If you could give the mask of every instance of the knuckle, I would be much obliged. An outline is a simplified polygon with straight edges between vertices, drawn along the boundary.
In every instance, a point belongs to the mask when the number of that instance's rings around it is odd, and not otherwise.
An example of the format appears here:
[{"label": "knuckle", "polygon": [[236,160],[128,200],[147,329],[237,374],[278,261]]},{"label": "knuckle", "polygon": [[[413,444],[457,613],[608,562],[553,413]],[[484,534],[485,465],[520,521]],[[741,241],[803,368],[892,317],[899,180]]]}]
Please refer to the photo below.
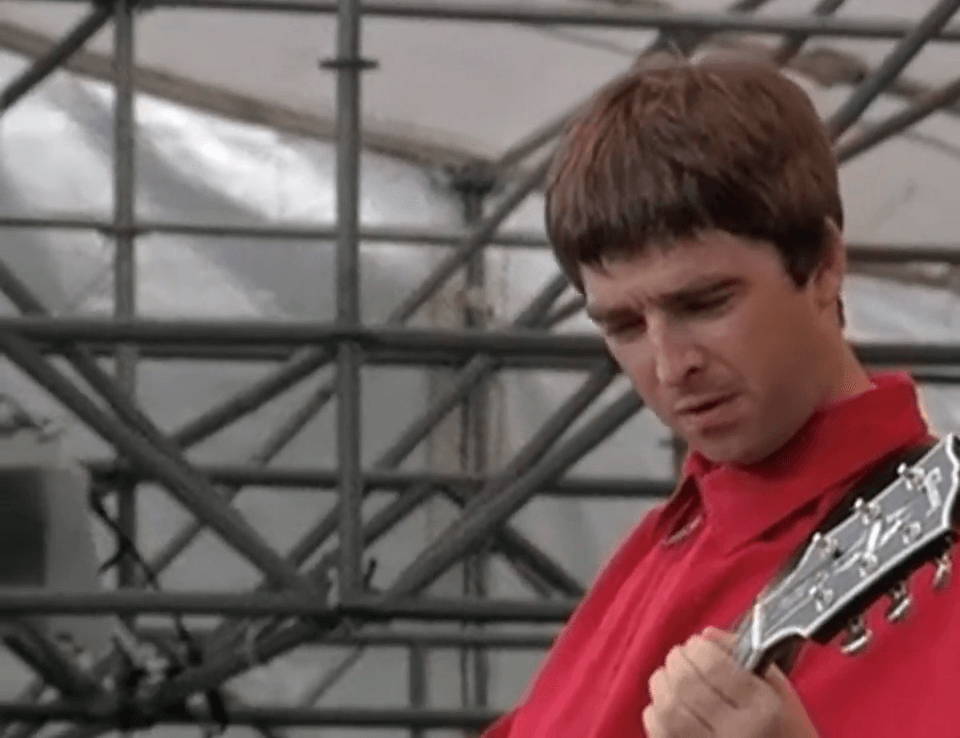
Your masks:
[{"label": "knuckle", "polygon": [[667,705],[671,703],[672,697],[672,693],[666,671],[662,666],[653,673],[650,679],[649,685],[650,691],[650,699],[656,705]]},{"label": "knuckle", "polygon": [[657,701],[658,697],[664,693],[666,682],[666,676],[663,668],[661,667],[653,672],[648,682],[648,687],[651,698],[654,702]]},{"label": "knuckle", "polygon": [[672,674],[676,674],[685,670],[686,662],[682,647],[676,646],[669,651],[665,661],[665,669]]},{"label": "knuckle", "polygon": [[709,641],[701,636],[695,636],[691,639],[690,648],[690,658],[696,665],[699,671],[705,676],[708,681],[713,681],[723,678],[726,672],[723,654]]},{"label": "knuckle", "polygon": [[648,705],[643,711],[641,717],[643,725],[648,734],[652,734],[655,732],[657,724],[655,714],[655,709],[652,705]]},{"label": "knuckle", "polygon": [[674,691],[671,687],[665,669],[662,667],[655,671],[650,680],[649,684],[651,701],[651,705],[658,715],[664,716],[668,716],[678,711],[679,701]]}]

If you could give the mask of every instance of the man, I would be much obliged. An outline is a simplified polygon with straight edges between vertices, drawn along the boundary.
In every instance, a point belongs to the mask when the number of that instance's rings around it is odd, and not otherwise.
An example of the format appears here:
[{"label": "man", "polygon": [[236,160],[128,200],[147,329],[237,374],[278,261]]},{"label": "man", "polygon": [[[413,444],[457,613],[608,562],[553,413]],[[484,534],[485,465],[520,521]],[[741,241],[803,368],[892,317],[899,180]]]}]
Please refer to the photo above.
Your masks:
[{"label": "man", "polygon": [[489,738],[713,738],[957,735],[960,707],[952,696],[960,677],[960,598],[954,584],[935,594],[929,566],[910,579],[917,608],[904,624],[886,624],[879,604],[867,613],[876,637],[862,656],[846,657],[835,644],[804,643],[787,677],[774,666],[758,676],[741,669],[730,655],[730,631],[757,596],[851,489],[883,460],[930,440],[913,385],[905,374],[868,375],[844,337],[841,294],[846,262],[836,164],[828,136],[805,92],[771,66],[752,60],[715,57],[695,63],[673,57],[648,66],[604,89],[576,121],[559,152],[547,192],[546,220],[558,261],[585,298],[588,312],[603,333],[610,351],[650,408],[686,440],[690,451],[679,486],[670,500],[647,515],[610,561],[561,635],[521,704],[488,732]]}]

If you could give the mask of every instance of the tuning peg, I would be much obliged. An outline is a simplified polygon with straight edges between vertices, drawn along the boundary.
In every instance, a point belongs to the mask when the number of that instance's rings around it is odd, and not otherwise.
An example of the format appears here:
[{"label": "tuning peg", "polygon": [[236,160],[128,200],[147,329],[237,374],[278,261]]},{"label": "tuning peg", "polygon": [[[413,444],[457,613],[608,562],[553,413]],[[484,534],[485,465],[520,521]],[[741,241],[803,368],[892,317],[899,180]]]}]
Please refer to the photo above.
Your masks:
[{"label": "tuning peg", "polygon": [[865,525],[869,525],[883,516],[882,510],[879,504],[874,500],[867,502],[858,497],[854,504],[854,511]]},{"label": "tuning peg", "polygon": [[940,590],[946,587],[952,573],[952,562],[949,552],[944,552],[936,561],[936,568],[933,579],[934,588]]},{"label": "tuning peg", "polygon": [[867,627],[862,617],[857,617],[849,624],[847,638],[844,644],[841,648],[841,652],[846,655],[851,656],[856,655],[864,651],[872,639],[872,633]]},{"label": "tuning peg", "polygon": [[908,614],[913,604],[913,600],[904,582],[899,582],[888,593],[891,603],[886,615],[888,620],[895,623],[903,620]]},{"label": "tuning peg", "polygon": [[925,475],[924,470],[916,466],[910,466],[902,462],[897,469],[897,473],[904,481],[909,489],[917,489],[922,485]]},{"label": "tuning peg", "polygon": [[838,558],[840,553],[839,547],[835,539],[819,532],[816,532],[811,539],[812,546],[820,551],[823,558]]}]

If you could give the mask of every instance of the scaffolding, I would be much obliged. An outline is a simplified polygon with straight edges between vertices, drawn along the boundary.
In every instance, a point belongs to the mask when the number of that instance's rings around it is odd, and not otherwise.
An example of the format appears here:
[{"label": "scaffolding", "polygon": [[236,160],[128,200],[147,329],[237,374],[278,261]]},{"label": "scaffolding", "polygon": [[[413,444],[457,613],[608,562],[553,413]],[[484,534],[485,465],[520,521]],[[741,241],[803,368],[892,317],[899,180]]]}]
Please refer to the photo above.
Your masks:
[{"label": "scaffolding", "polygon": [[[489,245],[541,249],[547,244],[537,235],[504,231],[500,226],[543,182],[550,161],[547,150],[573,113],[549,122],[494,160],[461,167],[454,186],[464,202],[464,230],[441,232],[396,227],[361,228],[358,215],[361,79],[374,64],[362,56],[360,29],[364,17],[651,29],[659,32],[655,47],[670,43],[688,52],[720,32],[783,37],[775,57],[782,65],[797,65],[806,39],[831,36],[894,41],[883,62],[854,81],[852,93],[828,121],[844,163],[936,112],[951,109],[960,97],[960,80],[916,94],[898,114],[851,134],[850,129],[879,95],[896,90],[899,74],[929,42],[960,42],[960,25],[950,25],[960,0],[940,0],[916,23],[834,17],[843,0],[825,0],[807,17],[757,14],[765,0],[741,0],[724,13],[711,14],[624,7],[549,8],[540,6],[343,0],[155,0],[96,0],[81,23],[0,92],[0,112],[8,109],[112,22],[115,60],[115,199],[113,220],[0,216],[0,228],[49,228],[106,233],[114,242],[115,308],[114,320],[55,317],[19,276],[0,262],[0,289],[23,316],[0,318],[0,348],[8,360],[62,403],[116,450],[116,458],[91,464],[94,484],[118,499],[117,524],[135,541],[138,484],[159,482],[196,518],[151,564],[159,571],[171,564],[201,530],[209,529],[260,572],[264,585],[255,591],[226,594],[147,591],[134,556],[121,556],[116,590],[71,595],[41,590],[0,591],[0,617],[29,613],[112,614],[132,623],[143,614],[213,614],[236,619],[203,635],[202,658],[137,698],[102,685],[123,666],[108,660],[63,685],[54,703],[28,698],[0,706],[8,735],[26,738],[48,723],[77,723],[60,735],[88,738],[106,731],[143,729],[160,724],[208,724],[224,717],[211,705],[191,701],[247,670],[311,642],[370,649],[387,646],[407,648],[411,668],[408,708],[317,708],[316,699],[343,671],[322,675],[301,707],[224,705],[230,725],[250,725],[267,737],[283,726],[403,727],[415,736],[432,729],[480,730],[497,716],[487,701],[483,655],[499,649],[545,649],[552,637],[518,630],[522,625],[563,623],[584,591],[584,583],[510,524],[511,516],[536,496],[658,498],[670,493],[670,481],[567,476],[567,471],[638,413],[643,403],[630,391],[597,407],[618,374],[597,336],[553,332],[552,327],[582,307],[576,299],[561,303],[566,284],[558,274],[506,330],[489,328],[479,311],[466,316],[462,330],[410,328],[407,324],[454,274],[466,269],[468,283],[482,284],[482,250]],[[139,221],[134,200],[134,26],[136,13],[160,7],[211,8],[239,12],[336,14],[337,55],[323,64],[337,78],[337,225],[326,228],[247,227]],[[333,239],[336,243],[336,320],[332,324],[153,320],[137,318],[136,241],[149,233],[277,239]],[[165,434],[133,402],[140,359],[273,360],[276,370],[229,400],[203,412],[173,434]],[[562,369],[581,373],[583,382],[504,468],[491,468],[486,456],[485,382],[498,371],[513,367]],[[364,365],[405,365],[451,368],[457,377],[369,469],[361,464],[361,376]],[[410,242],[445,247],[440,265],[378,326],[361,323],[359,302],[359,243],[366,241]],[[281,556],[229,504],[245,485],[312,488],[336,493],[338,506]],[[184,453],[328,366],[335,367],[336,379],[322,385],[246,465],[191,464]],[[366,586],[364,550],[436,493],[459,505],[461,515],[381,593]],[[453,647],[474,653],[476,700],[458,710],[426,707],[423,677],[428,649]],[[960,345],[868,343],[857,347],[870,366],[908,366],[921,381],[951,384],[960,376]],[[336,468],[297,469],[272,466],[272,460],[328,402],[336,407]],[[409,472],[397,467],[454,410],[461,414],[463,465],[459,472]],[[880,244],[852,244],[851,257],[856,264],[960,263],[960,248],[946,244],[906,248]],[[535,596],[527,600],[492,599],[484,590],[484,555],[502,553]],[[461,598],[427,597],[423,592],[455,564],[472,561],[472,588]],[[395,500],[365,520],[361,504],[370,490],[394,491]],[[172,641],[174,631],[131,628],[144,640]],[[54,359],[63,359],[98,395],[95,402]],[[518,627],[513,633],[461,627],[465,624],[508,623]],[[316,551],[335,538],[337,545],[305,568]],[[494,183],[507,193],[486,209]],[[97,361],[105,356],[117,359],[112,376]],[[269,619],[251,638],[246,621]],[[66,658],[60,665],[67,674],[77,670]]]}]

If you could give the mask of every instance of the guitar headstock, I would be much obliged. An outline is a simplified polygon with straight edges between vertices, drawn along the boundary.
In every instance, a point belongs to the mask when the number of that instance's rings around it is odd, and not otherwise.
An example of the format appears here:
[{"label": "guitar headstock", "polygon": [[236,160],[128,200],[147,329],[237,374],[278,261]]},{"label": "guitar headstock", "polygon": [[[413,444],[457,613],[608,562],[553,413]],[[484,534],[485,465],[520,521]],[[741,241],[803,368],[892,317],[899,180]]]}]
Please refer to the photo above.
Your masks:
[{"label": "guitar headstock", "polygon": [[871,636],[861,621],[864,610],[885,594],[892,600],[886,617],[894,623],[905,616],[911,604],[905,579],[926,562],[936,561],[935,586],[941,586],[950,574],[950,562],[947,552],[953,541],[960,510],[960,456],[957,437],[952,434],[945,437],[913,465],[900,465],[897,478],[869,501],[858,499],[852,512],[836,526],[813,536],[796,564],[778,584],[760,596],[739,631],[735,655],[742,666],[758,672],[778,649],[798,638],[826,641],[848,626],[850,635],[843,651],[852,654],[864,649]]}]

